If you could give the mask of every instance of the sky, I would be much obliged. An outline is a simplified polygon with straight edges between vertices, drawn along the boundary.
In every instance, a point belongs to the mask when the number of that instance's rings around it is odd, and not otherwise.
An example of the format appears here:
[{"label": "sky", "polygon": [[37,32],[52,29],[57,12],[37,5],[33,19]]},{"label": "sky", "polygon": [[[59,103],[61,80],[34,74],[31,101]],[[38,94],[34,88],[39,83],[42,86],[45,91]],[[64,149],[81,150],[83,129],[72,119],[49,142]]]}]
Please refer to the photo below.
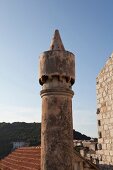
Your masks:
[{"label": "sky", "polygon": [[76,62],[76,80],[72,90],[76,93],[73,98],[73,128],[78,131],[92,137],[97,137],[98,131],[97,132],[96,107],[96,77],[113,51],[113,0],[46,0],[0,0],[0,122],[41,122],[41,100],[40,93],[41,87],[38,80],[38,65],[40,53],[49,49],[50,42],[55,29],[59,29],[65,49],[75,54]]}]

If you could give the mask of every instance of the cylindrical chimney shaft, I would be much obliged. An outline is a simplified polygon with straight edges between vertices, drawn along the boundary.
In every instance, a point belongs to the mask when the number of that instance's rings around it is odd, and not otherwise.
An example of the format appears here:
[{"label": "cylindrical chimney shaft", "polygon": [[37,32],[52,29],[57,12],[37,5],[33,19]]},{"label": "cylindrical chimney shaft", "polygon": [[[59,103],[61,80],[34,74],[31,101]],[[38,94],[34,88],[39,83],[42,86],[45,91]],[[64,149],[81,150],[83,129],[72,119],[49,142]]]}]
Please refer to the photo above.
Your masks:
[{"label": "cylindrical chimney shaft", "polygon": [[53,37],[50,47],[50,50],[45,52],[40,55],[40,66],[39,81],[42,86],[41,94],[42,100],[42,114],[41,137],[41,170],[73,170],[73,136],[72,113],[72,98],[74,94],[71,88],[74,83],[75,79],[75,60],[74,55],[70,52],[66,51],[61,40],[58,30],[56,30]]}]

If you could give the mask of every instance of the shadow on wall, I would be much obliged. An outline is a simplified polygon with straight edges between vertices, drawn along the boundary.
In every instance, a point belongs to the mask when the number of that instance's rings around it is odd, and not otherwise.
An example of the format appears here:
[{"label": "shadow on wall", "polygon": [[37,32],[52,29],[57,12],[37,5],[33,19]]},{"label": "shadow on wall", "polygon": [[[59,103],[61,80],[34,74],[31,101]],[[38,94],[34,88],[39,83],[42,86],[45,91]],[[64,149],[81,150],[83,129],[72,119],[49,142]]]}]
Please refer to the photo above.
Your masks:
[{"label": "shadow on wall", "polygon": [[99,167],[100,165],[100,170],[113,170],[113,165],[105,165],[107,164],[101,165],[100,163]]}]

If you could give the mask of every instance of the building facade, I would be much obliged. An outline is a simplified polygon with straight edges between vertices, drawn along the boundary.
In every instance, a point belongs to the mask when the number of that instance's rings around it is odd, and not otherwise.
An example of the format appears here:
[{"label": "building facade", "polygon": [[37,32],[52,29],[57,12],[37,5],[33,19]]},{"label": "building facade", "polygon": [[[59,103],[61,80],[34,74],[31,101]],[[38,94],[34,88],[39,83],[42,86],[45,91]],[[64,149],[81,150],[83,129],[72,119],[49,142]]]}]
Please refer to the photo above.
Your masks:
[{"label": "building facade", "polygon": [[98,152],[97,152],[99,160],[99,163],[103,170],[113,170],[113,54],[112,54],[107,61],[104,67],[103,68],[100,72],[96,80],[97,101],[97,112],[98,130]]}]

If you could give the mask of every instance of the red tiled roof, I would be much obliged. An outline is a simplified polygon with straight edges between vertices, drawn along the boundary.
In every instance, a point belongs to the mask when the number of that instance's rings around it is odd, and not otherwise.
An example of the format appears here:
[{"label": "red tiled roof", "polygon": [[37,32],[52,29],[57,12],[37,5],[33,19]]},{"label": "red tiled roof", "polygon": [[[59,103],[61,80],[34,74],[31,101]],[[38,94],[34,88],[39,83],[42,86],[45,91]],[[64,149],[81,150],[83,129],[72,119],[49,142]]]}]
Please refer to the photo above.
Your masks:
[{"label": "red tiled roof", "polygon": [[10,154],[6,157],[0,161],[0,170],[32,170],[30,169],[35,170],[40,170],[40,166],[41,154],[41,148],[39,147],[25,147],[17,149]]},{"label": "red tiled roof", "polygon": [[[41,170],[40,163],[41,165],[41,147],[37,146],[38,147],[25,147],[19,148],[14,151],[3,159],[1,160],[0,161],[0,170]],[[75,162],[78,160],[79,157],[79,161],[81,161],[87,164],[91,167],[91,169],[95,170],[99,170],[98,167],[89,161],[85,160],[86,159],[82,157],[78,152],[74,151],[74,154]],[[77,160],[76,159],[77,157]]]}]

